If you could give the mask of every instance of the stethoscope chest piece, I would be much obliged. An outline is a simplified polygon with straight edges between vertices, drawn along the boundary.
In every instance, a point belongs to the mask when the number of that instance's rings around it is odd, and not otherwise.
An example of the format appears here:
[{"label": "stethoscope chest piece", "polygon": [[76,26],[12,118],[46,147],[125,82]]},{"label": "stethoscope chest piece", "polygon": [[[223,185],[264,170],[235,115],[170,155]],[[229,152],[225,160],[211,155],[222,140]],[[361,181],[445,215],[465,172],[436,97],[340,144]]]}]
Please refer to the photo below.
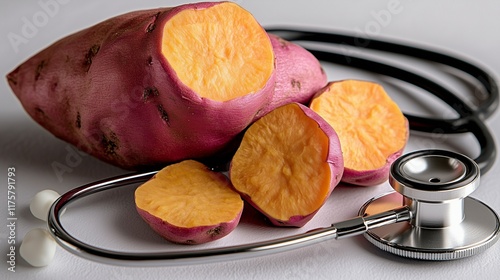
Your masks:
[{"label": "stethoscope chest piece", "polygon": [[427,260],[452,260],[472,256],[485,250],[495,243],[499,237],[500,223],[498,215],[489,207],[476,199],[468,197],[479,185],[479,168],[473,160],[461,154],[442,150],[426,150],[406,154],[402,156],[392,164],[389,181],[392,187],[397,191],[371,199],[359,211],[360,216],[372,215],[400,207],[405,207],[409,209],[411,216],[410,221],[390,224],[366,231],[365,236],[370,242],[385,251],[404,257]]}]

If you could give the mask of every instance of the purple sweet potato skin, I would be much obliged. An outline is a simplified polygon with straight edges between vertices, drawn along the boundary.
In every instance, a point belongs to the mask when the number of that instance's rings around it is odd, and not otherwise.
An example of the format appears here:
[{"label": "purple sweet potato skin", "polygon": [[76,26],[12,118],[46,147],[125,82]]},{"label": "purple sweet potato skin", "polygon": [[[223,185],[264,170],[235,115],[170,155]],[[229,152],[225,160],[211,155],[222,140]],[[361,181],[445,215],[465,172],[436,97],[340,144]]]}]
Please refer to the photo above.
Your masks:
[{"label": "purple sweet potato skin", "polygon": [[168,223],[144,210],[137,207],[136,208],[139,214],[150,227],[162,237],[171,242],[181,244],[202,244],[219,239],[227,235],[233,231],[239,223],[242,214],[242,210],[236,218],[226,223],[221,223],[216,225],[193,227],[195,228],[189,228],[179,227]]},{"label": "purple sweet potato skin", "polygon": [[301,46],[285,40],[273,34],[269,34],[275,55],[276,63],[276,85],[272,100],[269,104],[263,111],[263,115],[271,111],[276,108],[286,104],[295,102],[303,104],[307,104],[317,91],[324,87],[327,83],[327,77],[320,63],[315,56]]},{"label": "purple sweet potato skin", "polygon": [[388,158],[385,165],[383,167],[373,170],[365,170],[361,171],[345,168],[344,174],[342,180],[343,182],[354,185],[368,187],[377,185],[383,183],[388,180],[391,165],[395,160],[401,156],[402,151],[398,151],[390,156]]},{"label": "purple sweet potato skin", "polygon": [[205,158],[213,156],[223,149],[246,127],[257,118],[263,107],[270,101],[274,88],[275,78],[274,73],[263,88],[258,92],[224,102],[220,102],[202,98],[178,79],[174,71],[161,53],[161,46],[163,26],[170,18],[182,10],[207,8],[219,3],[196,3],[176,7],[133,12],[115,17],[62,39],[32,57],[6,76],[9,84],[25,109],[33,119],[57,137],[104,161],[126,169],[136,169],[178,161],[189,158]]}]

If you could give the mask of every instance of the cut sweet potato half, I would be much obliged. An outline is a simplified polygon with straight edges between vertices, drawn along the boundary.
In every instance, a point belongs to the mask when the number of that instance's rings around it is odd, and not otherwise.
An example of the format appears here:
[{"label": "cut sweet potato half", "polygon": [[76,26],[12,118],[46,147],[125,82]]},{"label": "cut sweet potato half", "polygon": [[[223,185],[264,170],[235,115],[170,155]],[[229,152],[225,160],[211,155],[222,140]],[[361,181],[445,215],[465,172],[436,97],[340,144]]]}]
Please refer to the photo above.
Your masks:
[{"label": "cut sweet potato half", "polygon": [[232,160],[230,170],[230,178],[235,189],[254,207],[268,217],[273,224],[281,226],[302,226],[311,219],[324,203],[341,178],[343,169],[343,163],[340,143],[334,130],[322,119],[308,108],[295,102],[278,108],[263,117],[251,125],[244,135],[241,144]]},{"label": "cut sweet potato half", "polygon": [[29,115],[37,122],[57,137],[102,160],[125,169],[141,169],[162,166],[188,159],[217,161],[221,152],[226,150],[248,125],[261,116],[263,109],[268,107],[275,89],[275,60],[273,46],[267,33],[248,11],[232,2],[201,2],[174,7],[135,11],[117,16],[63,38],[31,57],[7,75],[9,85]]},{"label": "cut sweet potato half", "polygon": [[346,80],[337,82],[331,82],[316,95],[311,102],[310,108],[324,118],[335,130],[339,136],[344,157],[345,169],[342,181],[354,184],[367,186],[382,183],[388,178],[390,164],[401,154],[407,142],[408,136],[408,122],[398,106],[389,96],[381,86],[373,82],[353,80]]},{"label": "cut sweet potato half", "polygon": [[201,163],[191,160],[187,160],[166,167],[160,171],[150,180],[137,188],[135,192],[135,201],[137,210],[143,219],[158,233],[166,239],[175,243],[192,244],[204,243],[224,237],[234,229],[240,220],[243,208],[243,202],[239,194],[233,190],[228,178],[221,173],[211,171]]}]

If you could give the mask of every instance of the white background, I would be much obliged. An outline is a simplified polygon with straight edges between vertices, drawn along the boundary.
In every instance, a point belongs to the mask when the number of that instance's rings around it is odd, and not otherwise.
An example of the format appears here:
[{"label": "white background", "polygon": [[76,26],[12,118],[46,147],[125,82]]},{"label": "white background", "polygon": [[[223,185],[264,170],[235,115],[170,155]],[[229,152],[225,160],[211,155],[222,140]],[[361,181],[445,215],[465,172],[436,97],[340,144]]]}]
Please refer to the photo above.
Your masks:
[{"label": "white background", "polygon": [[[38,191],[49,188],[62,193],[83,184],[126,172],[84,155],[74,159],[75,153],[71,146],[53,137],[30,119],[12,93],[4,79],[0,86],[0,256],[0,278],[5,279],[271,279],[471,279],[497,279],[500,272],[500,244],[475,257],[449,262],[433,262],[409,260],[386,254],[376,249],[361,237],[328,242],[297,250],[259,258],[202,265],[165,267],[119,267],[89,261],[75,256],[58,247],[52,265],[44,268],[32,268],[17,255],[15,274],[7,271],[8,238],[7,221],[7,167],[16,167],[16,235],[18,248],[25,233],[34,227],[45,227],[44,223],[31,216],[28,203]],[[343,32],[375,38],[390,39],[454,53],[478,63],[491,71],[498,80],[500,71],[500,37],[497,32],[500,27],[500,3],[492,1],[318,1],[258,1],[242,0],[237,2],[247,9],[265,26],[281,24]],[[63,1],[48,15],[38,1],[4,1],[0,10],[1,61],[0,72],[4,76],[29,57],[58,39],[110,17],[133,10],[176,5],[184,1]],[[86,199],[68,210],[64,220],[71,232],[90,243],[118,250],[157,250],[186,248],[170,245],[151,232],[133,210],[132,186]],[[390,189],[387,183],[371,188],[358,188],[339,186],[317,216],[304,229],[277,229],[258,222],[254,212],[246,211],[240,227],[228,237],[203,247],[228,245],[287,235],[322,226],[356,215],[358,209],[366,199]],[[339,66],[325,64],[329,79],[366,78],[380,81],[405,111],[438,117],[451,117],[454,113],[445,109],[436,109],[432,98],[426,98],[421,102],[405,97],[405,93],[382,77]],[[474,157],[479,150],[471,135],[426,137],[412,132],[407,151],[442,147],[462,152]],[[482,185],[473,195],[500,212],[500,189],[495,185],[500,177],[500,167],[496,163],[492,170],[482,177]],[[451,87],[467,94],[467,88],[441,75],[433,67],[413,62],[406,64],[409,68],[434,78],[443,79]],[[499,137],[500,117],[496,112],[487,122],[497,139]],[[66,164],[72,170],[59,176],[54,172],[53,163]],[[24,24],[38,22],[35,32],[25,37],[22,32]],[[24,42],[16,45],[9,40],[9,34],[24,36]]]}]

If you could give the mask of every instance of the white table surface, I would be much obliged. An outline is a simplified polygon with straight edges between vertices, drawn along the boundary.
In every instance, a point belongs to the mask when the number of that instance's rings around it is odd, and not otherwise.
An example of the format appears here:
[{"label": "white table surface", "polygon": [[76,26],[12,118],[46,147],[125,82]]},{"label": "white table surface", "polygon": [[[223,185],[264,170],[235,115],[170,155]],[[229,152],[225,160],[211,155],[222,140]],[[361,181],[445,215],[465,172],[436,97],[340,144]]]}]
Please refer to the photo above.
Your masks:
[{"label": "white table surface", "polygon": [[[87,156],[82,156],[71,164],[69,171],[58,177],[52,168],[54,163],[68,164],[68,160],[75,160],[73,147],[58,140],[31,120],[12,93],[4,79],[0,86],[0,183],[0,217],[4,225],[0,227],[1,279],[271,279],[497,279],[500,272],[500,244],[479,255],[458,261],[438,262],[408,260],[381,252],[361,237],[327,242],[301,249],[258,258],[189,266],[157,267],[121,267],[98,263],[77,257],[58,247],[53,262],[45,268],[32,268],[16,254],[16,273],[8,272],[6,262],[9,251],[7,221],[7,168],[16,167],[16,245],[18,249],[24,235],[32,228],[46,226],[31,215],[29,209],[30,200],[38,191],[49,188],[63,193],[74,187],[111,176],[128,173]],[[237,2],[250,11],[263,25],[288,24],[301,27],[318,27],[328,30],[359,34],[375,38],[395,39],[400,41],[455,53],[479,63],[491,71],[498,80],[500,72],[500,37],[497,32],[500,27],[500,3],[493,1],[405,1],[389,0],[367,1],[258,1],[242,0]],[[1,62],[1,74],[5,75],[30,56],[62,37],[112,16],[133,10],[180,4],[182,1],[61,1],[46,20],[42,16],[36,31],[17,47],[8,40],[10,33],[22,35],[22,26],[44,11],[41,4],[51,0],[34,1],[4,1],[0,10]],[[145,250],[182,249],[187,247],[172,246],[151,232],[133,209],[132,186],[120,190],[96,195],[71,207],[64,216],[68,228],[77,236],[93,244],[119,250]],[[326,225],[356,215],[358,209],[368,198],[391,189],[387,183],[371,188],[338,187],[315,218],[302,229],[277,229],[255,221],[254,212],[246,211],[241,224],[234,233],[221,240],[201,247],[209,247],[240,243],[287,235]],[[380,81],[405,111],[442,117],[452,117],[450,110],[428,109],[432,99],[426,98],[421,102],[408,98],[385,78],[338,66],[325,64],[329,79],[368,78]],[[477,145],[471,135],[426,137],[412,132],[406,151],[431,148],[445,148],[465,153],[473,157],[478,153]],[[495,185],[500,177],[500,166],[498,162],[482,179],[482,185],[473,195],[500,212],[500,189]],[[441,78],[439,72],[434,68],[414,62],[406,66],[433,77]],[[496,112],[487,122],[497,139],[500,134],[500,116]],[[445,83],[467,93],[463,85],[445,77]]]}]

